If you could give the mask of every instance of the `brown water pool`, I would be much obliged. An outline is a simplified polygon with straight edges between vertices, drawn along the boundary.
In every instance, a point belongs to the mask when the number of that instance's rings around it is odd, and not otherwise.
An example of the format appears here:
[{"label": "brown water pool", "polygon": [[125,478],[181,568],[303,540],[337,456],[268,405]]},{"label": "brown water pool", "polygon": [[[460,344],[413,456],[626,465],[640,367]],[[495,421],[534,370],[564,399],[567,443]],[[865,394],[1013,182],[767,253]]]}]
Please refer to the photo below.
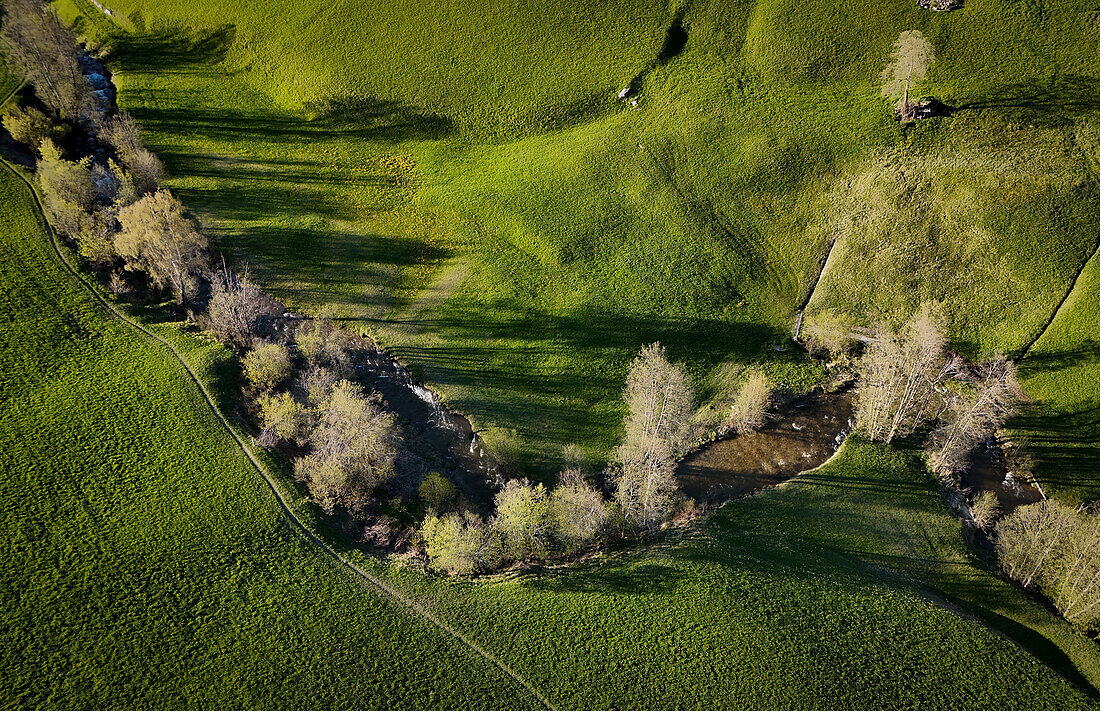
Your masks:
[{"label": "brown water pool", "polygon": [[716,505],[783,482],[802,472],[816,467],[831,457],[852,427],[854,420],[854,398],[851,392],[827,394],[818,392],[785,405],[772,413],[772,420],[757,432],[719,440],[688,456],[678,466],[677,479],[684,494],[703,504]]}]

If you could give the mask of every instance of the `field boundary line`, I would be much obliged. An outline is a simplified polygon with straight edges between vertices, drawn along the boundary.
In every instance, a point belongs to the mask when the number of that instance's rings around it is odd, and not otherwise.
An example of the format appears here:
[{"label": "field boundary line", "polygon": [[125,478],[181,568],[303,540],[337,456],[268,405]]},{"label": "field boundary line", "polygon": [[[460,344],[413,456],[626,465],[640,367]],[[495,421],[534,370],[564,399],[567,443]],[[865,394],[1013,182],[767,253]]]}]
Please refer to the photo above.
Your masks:
[{"label": "field boundary line", "polygon": [[1045,323],[1034,338],[1021,350],[1017,360],[1022,361],[1028,354],[1031,349],[1043,336],[1056,319],[1061,310],[1076,288],[1079,279],[1090,262],[1100,254],[1100,241],[1090,254],[1084,259],[1070,283],[1069,287]]},{"label": "field boundary line", "polygon": [[[91,285],[62,252],[53,229],[46,218],[38,192],[30,181],[5,159],[0,157],[5,167],[21,181],[30,191],[54,252],[66,268],[100,305],[116,318],[167,348],[183,367],[191,379],[198,387],[201,395],[216,418],[246,456],[274,496],[282,513],[289,523],[303,535],[305,539],[338,566],[342,566],[394,600],[400,603],[461,644],[516,683],[542,706],[551,711],[557,711],[556,707],[527,681],[476,643],[429,611],[422,605],[356,564],[333,549],[299,519],[288,503],[275,479],[253,453],[220,410],[212,396],[181,352],[169,341],[126,315],[107,300]],[[0,103],[1,108],[22,84]]]}]

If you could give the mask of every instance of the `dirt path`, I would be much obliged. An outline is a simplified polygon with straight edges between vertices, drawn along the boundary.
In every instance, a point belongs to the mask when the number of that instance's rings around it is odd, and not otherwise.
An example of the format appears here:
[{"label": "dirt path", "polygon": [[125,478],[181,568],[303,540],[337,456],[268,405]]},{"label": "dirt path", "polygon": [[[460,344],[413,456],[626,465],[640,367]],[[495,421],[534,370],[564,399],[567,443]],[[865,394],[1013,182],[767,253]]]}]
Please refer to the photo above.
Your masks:
[{"label": "dirt path", "polygon": [[[423,606],[380,579],[339,554],[315,534],[295,515],[275,480],[222,413],[210,393],[182,354],[168,341],[127,316],[108,301],[91,285],[66,257],[60,248],[55,233],[46,220],[37,190],[20,172],[5,160],[0,159],[8,170],[28,187],[35,200],[35,206],[49,237],[53,250],[64,266],[104,309],[117,319],[167,348],[183,367],[200,392],[213,414],[244,453],[272,493],[282,513],[292,528],[297,529],[309,544],[316,548],[337,567],[343,567],[358,576],[360,580],[409,609],[498,670],[544,708],[556,711],[556,707],[527,681],[476,643],[437,617]],[[17,87],[0,104],[1,109],[20,87]]]},{"label": "dirt path", "polygon": [[424,331],[421,321],[425,315],[437,312],[447,299],[458,290],[469,274],[469,268],[462,257],[454,257],[442,265],[434,280],[417,294],[416,298],[399,312],[395,320],[397,328],[410,335],[421,335]]}]

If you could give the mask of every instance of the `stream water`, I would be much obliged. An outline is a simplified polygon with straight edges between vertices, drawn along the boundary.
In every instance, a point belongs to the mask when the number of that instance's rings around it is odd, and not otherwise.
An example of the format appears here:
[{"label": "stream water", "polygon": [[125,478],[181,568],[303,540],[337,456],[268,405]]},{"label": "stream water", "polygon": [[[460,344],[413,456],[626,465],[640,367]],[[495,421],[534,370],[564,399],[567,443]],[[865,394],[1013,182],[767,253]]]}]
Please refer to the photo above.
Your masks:
[{"label": "stream water", "polygon": [[995,440],[989,440],[972,453],[967,469],[960,477],[963,488],[976,492],[991,490],[995,492],[1003,512],[1007,513],[1021,506],[1041,501],[1043,497],[1037,488],[1028,481],[1017,477],[1008,466],[1003,453]]},{"label": "stream water", "polygon": [[390,410],[398,416],[406,451],[404,473],[395,484],[408,490],[416,487],[425,474],[434,470],[449,479],[469,502],[478,507],[485,506],[504,482],[499,470],[487,456],[469,420],[445,407],[436,393],[415,381],[409,371],[390,354],[379,350],[364,349],[351,352],[356,381],[381,395]]},{"label": "stream water", "polygon": [[835,394],[815,393],[778,408],[768,423],[757,432],[718,440],[685,458],[677,468],[677,479],[684,493],[701,504],[716,505],[783,482],[804,471],[817,467],[832,456],[854,425],[853,396],[849,391]]}]

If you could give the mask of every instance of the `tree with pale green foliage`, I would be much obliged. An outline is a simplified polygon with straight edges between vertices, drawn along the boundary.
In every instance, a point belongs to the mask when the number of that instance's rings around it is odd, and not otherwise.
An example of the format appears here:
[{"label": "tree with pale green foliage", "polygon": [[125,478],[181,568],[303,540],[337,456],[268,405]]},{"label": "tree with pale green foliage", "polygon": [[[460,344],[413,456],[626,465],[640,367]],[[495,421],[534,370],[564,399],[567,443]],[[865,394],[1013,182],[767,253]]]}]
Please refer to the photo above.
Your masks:
[{"label": "tree with pale green foliage", "polygon": [[436,512],[442,512],[456,500],[457,493],[453,484],[446,478],[437,472],[432,472],[426,476],[418,488],[418,493],[421,499],[430,510]]},{"label": "tree with pale green foliage", "polygon": [[853,319],[844,314],[829,310],[824,310],[806,317],[802,327],[800,337],[812,354],[826,354],[834,357],[848,350],[853,342],[851,334],[856,325]]},{"label": "tree with pale green foliage", "polygon": [[533,485],[525,479],[512,479],[494,497],[496,512],[491,521],[492,528],[500,534],[504,555],[516,560],[541,559],[549,555],[552,546],[553,522],[551,517],[549,497],[542,483]]},{"label": "tree with pale green foliage", "polygon": [[78,161],[65,160],[56,146],[48,138],[39,144],[40,157],[36,170],[36,178],[42,192],[44,209],[50,224],[59,232],[76,237],[91,219],[90,213],[96,208],[96,190],[93,180],[91,159],[86,157]]},{"label": "tree with pale green foliage", "polygon": [[263,394],[256,400],[260,410],[262,429],[259,439],[260,444],[270,448],[279,440],[294,442],[304,441],[310,430],[311,413],[288,392],[278,394]]},{"label": "tree with pale green foliage", "polygon": [[430,514],[424,518],[419,532],[423,541],[433,569],[456,575],[467,575],[491,569],[499,565],[502,555],[499,535],[479,517],[469,512],[440,515]]},{"label": "tree with pale green foliage", "polygon": [[269,392],[286,380],[292,372],[292,363],[288,349],[284,345],[273,343],[261,343],[244,357],[243,364],[244,374],[251,385],[261,392]]},{"label": "tree with pale green foliage", "polygon": [[167,191],[162,190],[147,196],[120,210],[118,217],[121,228],[114,241],[117,253],[126,259],[128,268],[141,270],[147,273],[158,288],[170,287],[176,295],[179,303],[186,303],[189,287],[198,273],[202,271],[208,261],[208,242],[185,212],[183,205]]},{"label": "tree with pale green foliage", "polygon": [[573,552],[598,540],[608,524],[610,516],[610,508],[599,491],[587,481],[579,469],[568,469],[561,473],[558,484],[550,494],[550,514],[554,524],[556,536],[563,544],[567,552]]},{"label": "tree with pale green foliage", "polygon": [[384,409],[381,398],[377,393],[365,394],[360,387],[346,380],[336,382],[331,392],[317,408],[316,423],[308,435],[311,452],[295,462],[295,472],[298,479],[306,483],[314,499],[329,514],[340,504],[351,512],[361,512],[371,501],[374,490],[393,476],[397,452],[396,417]]},{"label": "tree with pale green foliage", "polygon": [[57,126],[43,113],[33,106],[26,107],[12,107],[3,117],[3,126],[11,135],[14,140],[29,147],[35,154],[39,153],[42,140],[61,140],[63,131]]},{"label": "tree with pale green foliage", "polygon": [[726,430],[732,430],[741,435],[756,431],[764,424],[772,394],[772,389],[765,373],[760,368],[752,368],[748,374],[726,417],[725,426]]}]

